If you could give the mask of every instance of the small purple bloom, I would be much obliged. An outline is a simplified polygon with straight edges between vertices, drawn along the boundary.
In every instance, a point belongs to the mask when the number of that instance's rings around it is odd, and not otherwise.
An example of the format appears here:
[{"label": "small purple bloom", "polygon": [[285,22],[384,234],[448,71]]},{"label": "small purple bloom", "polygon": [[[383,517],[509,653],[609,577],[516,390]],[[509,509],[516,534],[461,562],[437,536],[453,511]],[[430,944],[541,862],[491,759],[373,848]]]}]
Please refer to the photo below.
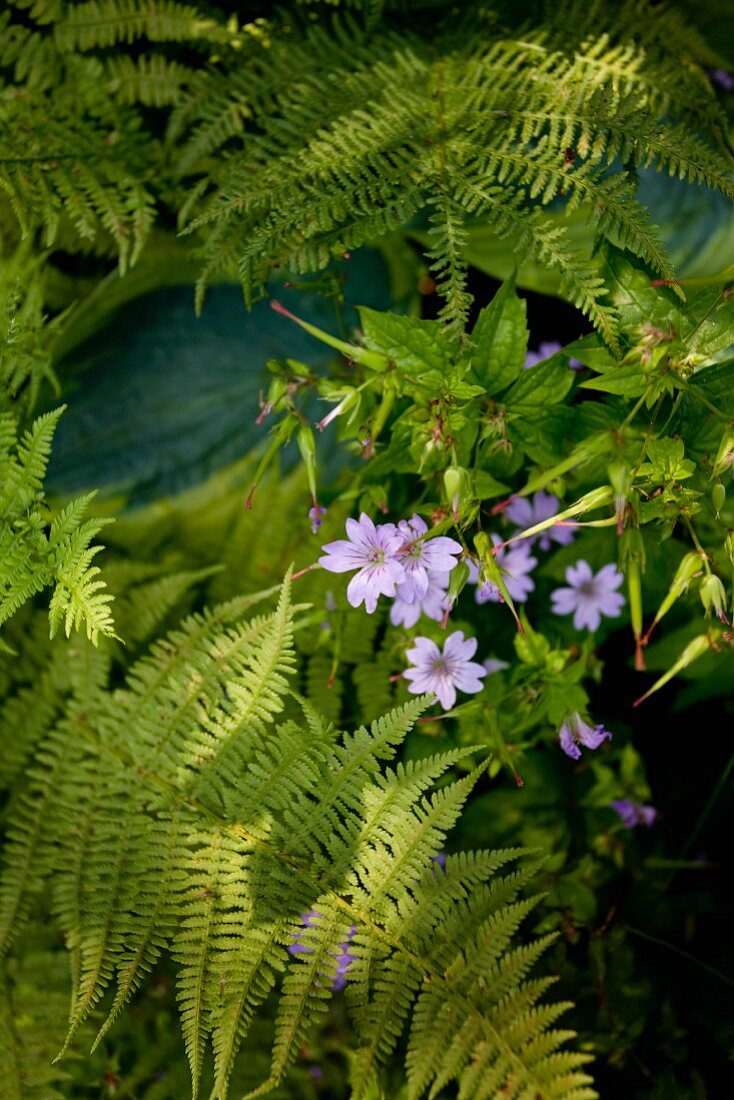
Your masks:
[{"label": "small purple bloom", "polygon": [[652,826],[657,816],[657,810],[653,807],[640,804],[628,799],[612,800],[609,805],[619,816],[624,827],[630,829],[639,825]]},{"label": "small purple bloom", "polygon": [[581,756],[581,746],[590,750],[595,750],[606,740],[611,740],[612,734],[601,725],[592,728],[576,712],[564,721],[559,731],[559,742],[564,753],[573,759],[578,760]]},{"label": "small purple bloom", "polygon": [[[527,529],[555,515],[559,509],[559,499],[553,495],[542,490],[534,494],[532,501],[526,498],[518,497],[505,508],[504,513],[519,529]],[[549,550],[553,541],[563,546],[569,544],[574,538],[576,525],[564,526],[556,525],[526,540],[529,547],[537,540],[542,550]]]},{"label": "small purple bloom", "polygon": [[323,1068],[319,1065],[315,1064],[308,1067],[308,1073],[310,1077],[314,1080],[319,1080],[323,1079],[324,1075]]},{"label": "small purple bloom", "polygon": [[469,693],[476,693],[482,689],[481,679],[488,674],[483,666],[470,660],[476,651],[477,643],[475,638],[465,639],[462,631],[455,631],[447,638],[442,652],[434,642],[425,637],[416,637],[414,646],[406,652],[412,666],[403,673],[405,679],[411,681],[408,691],[415,694],[434,693],[444,710],[449,710],[456,702],[456,689]]},{"label": "small purple bloom", "polygon": [[505,670],[510,667],[509,663],[500,659],[488,658],[481,663],[489,676],[499,671]]},{"label": "small purple bloom", "polygon": [[[521,542],[497,551],[495,558],[496,562],[504,571],[503,578],[509,594],[512,600],[519,603],[525,602],[535,587],[535,583],[529,575],[537,564],[537,558],[532,556],[529,543]],[[475,594],[475,599],[478,604],[489,602],[504,602],[498,586],[494,582],[488,581],[479,586]],[[469,559],[469,583],[478,584],[480,568]],[[495,547],[502,542],[501,536],[493,533],[491,537]]]},{"label": "small purple bloom", "polygon": [[312,533],[316,534],[322,524],[322,517],[327,514],[327,509],[315,503],[313,507],[309,510],[308,514],[311,524]]},{"label": "small purple bloom", "polygon": [[[302,930],[297,930],[294,934],[293,942],[288,946],[287,950],[290,954],[295,955],[306,953],[311,953],[311,949],[300,942],[302,934]],[[301,920],[304,927],[313,927],[314,919],[322,915],[312,908],[308,913],[301,914]]]},{"label": "small purple bloom", "polygon": [[339,954],[335,956],[337,960],[337,972],[332,981],[332,989],[336,991],[345,987],[347,979],[346,973],[356,957],[350,952],[349,947],[354,936],[357,930],[355,925],[351,925],[347,935],[347,939],[339,945]]},{"label": "small purple bloom", "polygon": [[428,531],[427,523],[415,513],[410,520],[401,520],[397,527],[405,541],[400,553],[400,560],[405,570],[405,579],[401,585],[401,597],[409,603],[416,598],[422,599],[429,590],[429,571],[435,573],[449,573],[457,563],[457,556],[462,553],[462,546],[453,539],[441,536],[427,539],[422,538]]},{"label": "small purple bloom", "polygon": [[[543,341],[539,345],[537,350],[528,349],[524,363],[523,369],[528,369],[562,351],[562,344],[557,341]],[[576,370],[582,368],[583,364],[575,358],[569,358],[569,368]]]},{"label": "small purple bloom", "polygon": [[441,870],[445,870],[446,860],[446,854],[440,851],[431,857],[432,861],[438,865]]},{"label": "small purple bloom", "polygon": [[[390,620],[393,625],[402,625],[409,629],[417,623],[421,615],[440,622],[450,607],[447,592],[449,573],[436,573],[428,571],[428,589],[422,597],[415,596],[415,589],[413,585],[402,584],[397,587],[395,600],[390,609]],[[414,597],[409,599],[405,594],[406,590]]]},{"label": "small purple bloom", "polygon": [[405,581],[405,570],[397,556],[405,540],[393,524],[375,526],[371,518],[362,512],[359,521],[352,518],[346,520],[347,540],[339,540],[326,544],[322,548],[326,553],[318,559],[320,565],[331,572],[339,573],[357,570],[356,575],[350,580],[347,590],[347,600],[353,608],[364,602],[367,613],[375,612],[379,595],[394,597],[397,585]]},{"label": "small purple bloom", "polygon": [[728,71],[722,68],[718,68],[710,71],[709,75],[712,80],[725,90],[730,91],[734,90],[734,75]]},{"label": "small purple bloom", "polygon": [[579,630],[586,628],[591,631],[598,629],[602,616],[619,617],[624,601],[624,596],[617,591],[623,581],[623,576],[614,564],[604,565],[595,576],[587,561],[580,560],[566,569],[566,579],[570,587],[557,588],[551,595],[553,612],[558,615],[567,615],[573,613],[573,625]]},{"label": "small purple bloom", "polygon": [[[339,945],[339,953],[333,957],[337,959],[337,974],[332,978],[331,988],[335,991],[343,988],[346,983],[346,973],[355,957],[349,950],[349,946],[356,932],[356,926],[352,925],[349,929],[346,940]],[[286,948],[290,955],[311,954],[313,950],[301,942],[303,929],[299,929],[295,931],[292,943]],[[308,913],[301,914],[302,928],[314,927],[314,919],[322,915],[312,908]]]}]

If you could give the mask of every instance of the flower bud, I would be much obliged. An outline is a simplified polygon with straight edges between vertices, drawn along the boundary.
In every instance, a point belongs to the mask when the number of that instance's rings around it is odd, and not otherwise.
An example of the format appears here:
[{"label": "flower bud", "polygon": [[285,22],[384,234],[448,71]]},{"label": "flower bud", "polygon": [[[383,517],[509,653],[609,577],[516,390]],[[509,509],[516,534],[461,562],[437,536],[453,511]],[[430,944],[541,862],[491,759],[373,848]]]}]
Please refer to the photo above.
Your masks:
[{"label": "flower bud", "polygon": [[729,530],[727,533],[724,544],[726,553],[733,568],[734,566],[734,531]]},{"label": "flower bud", "polygon": [[722,437],[712,468],[712,476],[718,477],[733,465],[734,461],[734,427],[729,426],[725,431]]},{"label": "flower bud", "polygon": [[633,706],[637,706],[667,683],[676,675],[685,668],[715,647],[716,643],[721,635],[721,630],[714,630],[710,632],[696,637],[685,647],[677,661],[654,683],[652,687],[633,703]]},{"label": "flower bud", "polygon": [[314,433],[308,425],[301,423],[298,428],[297,435],[297,444],[306,468],[309,487],[314,503],[317,497],[316,478],[316,451]]},{"label": "flower bud", "polygon": [[724,506],[726,498],[726,489],[722,482],[717,482],[712,489],[712,502],[717,519],[719,518],[721,510]]},{"label": "flower bud", "polygon": [[458,597],[468,581],[470,575],[470,571],[468,565],[465,561],[459,561],[449,575],[449,582],[447,594],[453,606],[456,602]]}]

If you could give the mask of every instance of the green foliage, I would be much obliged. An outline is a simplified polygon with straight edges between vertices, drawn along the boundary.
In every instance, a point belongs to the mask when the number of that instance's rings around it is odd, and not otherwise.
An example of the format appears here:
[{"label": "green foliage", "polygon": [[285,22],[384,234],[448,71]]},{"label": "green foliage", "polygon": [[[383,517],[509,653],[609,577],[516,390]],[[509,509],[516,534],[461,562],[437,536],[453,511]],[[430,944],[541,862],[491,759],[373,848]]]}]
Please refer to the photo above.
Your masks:
[{"label": "green foliage", "polygon": [[[421,1096],[456,1078],[465,1097],[493,1095],[499,1087],[576,1100],[595,1095],[582,1068],[586,1056],[558,1050],[572,1033],[552,1028],[565,1006],[538,1003],[550,981],[525,977],[552,937],[513,946],[514,931],[538,900],[520,894],[533,868],[498,874],[519,851],[464,853],[448,857],[444,871],[432,861],[482,770],[435,785],[467,751],[458,750],[387,768],[426,702],[416,700],[355,733],[340,736],[302,699],[300,724],[283,717],[293,664],[292,615],[286,585],[274,612],[242,618],[259,597],[239,599],[189,619],[132,667],[125,688],[107,692],[105,656],[85,647],[78,656],[89,668],[71,687],[64,721],[50,728],[35,749],[36,761],[11,817],[0,906],[2,941],[7,947],[32,899],[47,881],[54,913],[70,950],[75,984],[67,1045],[109,987],[115,987],[97,1043],[164,951],[176,958],[179,1007],[196,1096],[209,1040],[215,1057],[213,1095],[224,1098],[237,1052],[259,1008],[277,986],[278,996],[270,1077],[252,1096],[276,1086],[327,1006],[338,954],[350,938],[354,957],[347,987],[347,1005],[356,1029],[352,1095],[367,1096],[377,1073],[407,1025],[409,1096]],[[286,949],[297,937],[305,950],[293,958]],[[304,928],[298,914],[312,910],[317,916]],[[6,1059],[13,1043],[2,1031]]]},{"label": "green foliage", "polygon": [[51,638],[62,626],[67,636],[84,622],[89,638],[96,642],[100,634],[113,634],[113,623],[109,606],[110,600],[93,559],[102,547],[90,545],[106,521],[83,518],[93,494],[82,495],[51,518],[45,499],[43,485],[53,434],[64,407],[38,417],[21,436],[17,412],[34,402],[42,378],[53,378],[48,347],[55,328],[44,329],[41,311],[42,298],[38,279],[33,277],[27,295],[19,293],[17,274],[28,254],[22,249],[8,268],[8,294],[0,350],[0,626],[28,600],[47,586],[54,586],[49,612]]},{"label": "green foliage", "polygon": [[[649,166],[732,193],[730,161],[722,146],[723,123],[703,76],[683,56],[682,32],[674,14],[637,3],[615,5],[565,3],[547,10],[542,24],[507,25],[489,5],[472,6],[462,19],[437,17],[428,36],[388,23],[376,37],[352,20],[279,36],[276,28],[256,42],[252,71],[239,79],[216,71],[200,80],[173,119],[174,137],[193,123],[193,136],[184,147],[182,168],[199,176],[210,170],[215,193],[190,226],[207,226],[205,275],[237,266],[247,293],[263,282],[273,261],[284,261],[299,271],[324,266],[333,255],[362,243],[427,211],[431,262],[445,300],[444,319],[461,332],[469,304],[464,278],[467,221],[472,219],[560,273],[564,291],[612,341],[616,330],[614,313],[604,301],[604,284],[594,263],[575,249],[563,223],[546,215],[543,208],[561,201],[568,216],[580,209],[598,232],[624,245],[666,278],[672,273],[628,172],[609,171],[616,164]],[[262,134],[248,134],[246,120],[265,96],[277,105],[272,120],[261,119]],[[219,148],[229,153],[214,167],[208,159]],[[701,139],[702,128],[711,134],[711,145]]]}]

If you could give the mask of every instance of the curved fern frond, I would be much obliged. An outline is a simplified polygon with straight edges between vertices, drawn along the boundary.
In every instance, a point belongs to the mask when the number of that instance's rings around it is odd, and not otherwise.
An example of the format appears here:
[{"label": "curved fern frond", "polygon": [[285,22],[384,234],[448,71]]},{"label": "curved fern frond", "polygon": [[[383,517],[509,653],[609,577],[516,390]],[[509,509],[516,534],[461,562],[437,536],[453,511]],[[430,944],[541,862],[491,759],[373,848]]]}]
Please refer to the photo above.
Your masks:
[{"label": "curved fern frond", "polygon": [[[181,171],[207,172],[212,184],[206,209],[190,219],[189,229],[203,231],[204,283],[214,272],[238,269],[248,298],[264,283],[272,265],[281,262],[298,271],[326,265],[333,256],[401,225],[422,209],[428,212],[433,270],[445,297],[444,319],[461,333],[468,303],[463,274],[466,218],[480,219],[548,263],[561,263],[569,295],[613,341],[615,320],[602,303],[604,287],[596,268],[573,251],[557,226],[539,215],[550,204],[582,209],[600,233],[626,244],[666,279],[671,270],[627,173],[635,166],[653,166],[734,195],[733,163],[725,138],[726,128],[705,74],[677,38],[666,42],[667,13],[638,0],[630,0],[613,8],[567,0],[543,23],[501,27],[490,5],[477,5],[449,27],[438,19],[424,36],[387,21],[377,38],[347,14],[331,26],[271,32],[230,92],[226,77],[211,71],[177,109],[171,135],[183,134]],[[493,24],[490,36],[477,30]]]},{"label": "curved fern frond", "polygon": [[171,954],[178,966],[178,1000],[195,1095],[213,1054],[213,1100],[225,1100],[236,1056],[266,998],[277,998],[270,1077],[248,1095],[263,1095],[279,1084],[346,973],[347,1004],[355,1026],[354,1096],[365,1098],[405,1028],[408,1032],[408,1096],[437,1095],[445,1082],[456,1079],[465,1098],[485,1096],[490,1078],[510,1095],[573,1100],[594,1095],[580,1055],[559,1050],[572,1035],[553,1026],[564,1007],[540,1002],[550,979],[528,979],[528,972],[553,937],[518,945],[515,931],[537,900],[522,893],[535,868],[524,861],[517,872],[498,873],[522,852],[458,853],[440,867],[434,859],[485,764],[457,778],[453,767],[471,750],[461,749],[402,764],[395,757],[428,699],[413,700],[353,734],[339,735],[303,700],[300,721],[284,716],[293,667],[292,612],[287,582],[273,611],[246,620],[253,599],[240,599],[187,620],[134,666],[123,689],[104,690],[99,660],[79,677],[64,722],[41,734],[27,791],[13,811],[0,908],[6,941],[43,881],[50,883],[53,909],[71,952],[76,985],[66,1046],[109,988],[115,991],[98,1043],[160,955]]}]

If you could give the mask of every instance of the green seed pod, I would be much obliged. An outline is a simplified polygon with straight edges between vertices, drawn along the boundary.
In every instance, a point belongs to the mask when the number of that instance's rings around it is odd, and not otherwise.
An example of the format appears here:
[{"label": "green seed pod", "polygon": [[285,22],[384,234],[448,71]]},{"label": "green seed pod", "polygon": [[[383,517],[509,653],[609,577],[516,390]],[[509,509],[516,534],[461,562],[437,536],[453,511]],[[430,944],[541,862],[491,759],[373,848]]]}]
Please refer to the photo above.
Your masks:
[{"label": "green seed pod", "polygon": [[719,518],[722,509],[725,503],[726,497],[726,489],[722,482],[717,482],[712,489],[712,501],[717,519]]},{"label": "green seed pod", "polygon": [[297,441],[298,447],[306,467],[309,489],[314,500],[316,500],[317,493],[316,480],[316,450],[314,434],[308,425],[301,423],[298,428]]},{"label": "green seed pod", "polygon": [[718,477],[733,465],[734,461],[734,427],[729,426],[725,431],[722,437],[712,468],[712,475]]},{"label": "green seed pod", "polygon": [[447,501],[452,505],[457,496],[460,502],[471,494],[471,477],[469,473],[465,468],[458,466],[448,466],[443,475],[444,488]]},{"label": "green seed pod", "polygon": [[470,574],[469,565],[464,561],[460,561],[451,572],[449,576],[448,597],[453,606],[468,581]]},{"label": "green seed pod", "polygon": [[712,573],[702,579],[699,591],[702,602],[707,615],[713,611],[719,619],[726,621],[726,591],[722,582],[719,577]]}]

